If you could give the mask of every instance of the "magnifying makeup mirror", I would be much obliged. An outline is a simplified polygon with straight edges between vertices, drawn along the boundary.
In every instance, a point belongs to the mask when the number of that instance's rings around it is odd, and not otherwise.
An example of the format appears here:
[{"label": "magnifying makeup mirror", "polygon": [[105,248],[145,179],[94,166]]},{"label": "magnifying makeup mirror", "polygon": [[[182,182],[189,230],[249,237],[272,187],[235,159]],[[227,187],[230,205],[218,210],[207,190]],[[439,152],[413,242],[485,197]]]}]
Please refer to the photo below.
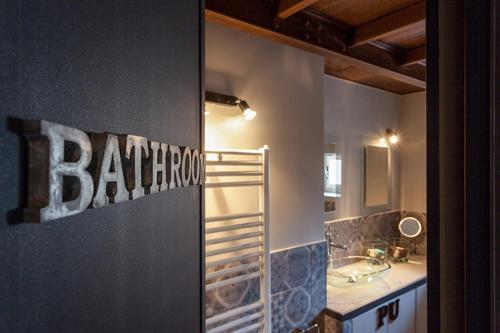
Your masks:
[{"label": "magnifying makeup mirror", "polygon": [[404,218],[400,221],[398,226],[400,233],[406,237],[413,238],[418,236],[422,231],[422,226],[421,222],[417,219],[413,217],[408,217]]}]

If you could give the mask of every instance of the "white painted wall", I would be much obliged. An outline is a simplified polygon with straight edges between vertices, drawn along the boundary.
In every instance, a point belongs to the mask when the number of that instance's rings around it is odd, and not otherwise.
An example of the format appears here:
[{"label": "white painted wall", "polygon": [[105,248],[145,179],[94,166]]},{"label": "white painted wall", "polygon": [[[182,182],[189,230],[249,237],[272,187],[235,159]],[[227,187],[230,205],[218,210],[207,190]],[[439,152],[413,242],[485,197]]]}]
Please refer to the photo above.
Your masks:
[{"label": "white painted wall", "polygon": [[401,177],[401,209],[406,210],[420,212],[426,212],[426,97],[425,92],[401,96],[401,102],[400,125],[402,136],[402,140],[400,149]]},{"label": "white painted wall", "polygon": [[[212,113],[206,117],[206,147],[217,147],[254,149],[267,144],[271,149],[271,182],[270,186],[271,234],[271,251],[323,240],[323,183],[322,174],[323,152],[323,59],[318,56],[207,22],[205,55],[206,67],[206,90],[233,95],[246,100],[259,113],[253,121],[245,122],[237,110],[220,107],[210,107]],[[219,191],[206,198],[213,206],[207,206],[207,211],[219,213],[245,208],[252,204],[236,194]]]},{"label": "white painted wall", "polygon": [[[362,186],[363,168],[363,143],[378,144],[378,140],[385,132],[386,128],[398,129],[400,105],[400,96],[395,94],[328,76],[324,76],[324,91],[325,101],[324,110],[325,134],[324,138],[326,143],[335,143],[337,152],[342,153],[343,173],[342,197],[338,199],[336,212],[328,216],[327,220],[365,215],[366,211],[362,210],[363,192]],[[391,198],[392,206],[388,210],[399,209],[400,205],[399,148],[390,150],[391,190]]]}]

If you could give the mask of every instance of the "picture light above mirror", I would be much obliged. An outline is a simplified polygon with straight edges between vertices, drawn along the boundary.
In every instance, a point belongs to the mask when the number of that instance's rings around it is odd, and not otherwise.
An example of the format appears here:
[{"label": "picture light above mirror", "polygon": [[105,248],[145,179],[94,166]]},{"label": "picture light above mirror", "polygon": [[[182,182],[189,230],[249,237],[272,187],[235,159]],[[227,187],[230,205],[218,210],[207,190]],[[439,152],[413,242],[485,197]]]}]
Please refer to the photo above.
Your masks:
[{"label": "picture light above mirror", "polygon": [[387,128],[385,133],[384,136],[379,139],[380,142],[386,145],[389,143],[389,144],[394,145],[398,143],[399,143],[400,139],[399,136],[395,130]]}]

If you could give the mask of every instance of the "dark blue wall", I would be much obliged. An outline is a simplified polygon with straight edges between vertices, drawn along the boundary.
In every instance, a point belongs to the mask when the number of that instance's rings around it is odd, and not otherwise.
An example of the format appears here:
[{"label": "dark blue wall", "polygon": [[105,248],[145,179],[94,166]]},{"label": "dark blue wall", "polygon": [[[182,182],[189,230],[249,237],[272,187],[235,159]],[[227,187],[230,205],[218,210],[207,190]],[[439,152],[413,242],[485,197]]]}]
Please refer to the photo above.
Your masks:
[{"label": "dark blue wall", "polygon": [[20,205],[21,177],[20,143],[18,137],[7,129],[7,116],[47,120],[93,132],[110,132],[141,135],[153,140],[200,148],[200,2],[193,0],[172,1],[158,0],[90,0],[86,1],[54,0],[0,0],[1,51],[0,56],[0,152],[1,161],[0,184],[0,332],[181,332],[194,333],[200,331],[200,192],[198,188],[176,189],[104,208],[88,210],[82,214],[42,224],[7,224],[7,212]]}]

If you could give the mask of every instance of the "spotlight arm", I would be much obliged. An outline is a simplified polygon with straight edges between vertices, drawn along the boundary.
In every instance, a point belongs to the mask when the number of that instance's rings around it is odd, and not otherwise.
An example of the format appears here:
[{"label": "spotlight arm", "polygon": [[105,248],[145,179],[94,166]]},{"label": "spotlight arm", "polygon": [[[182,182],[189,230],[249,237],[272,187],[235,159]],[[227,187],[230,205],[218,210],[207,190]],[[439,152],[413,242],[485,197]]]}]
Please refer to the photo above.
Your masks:
[{"label": "spotlight arm", "polygon": [[209,91],[205,91],[205,100],[208,104],[209,103],[232,106],[237,106],[241,101],[240,99],[234,96],[227,95]]}]

